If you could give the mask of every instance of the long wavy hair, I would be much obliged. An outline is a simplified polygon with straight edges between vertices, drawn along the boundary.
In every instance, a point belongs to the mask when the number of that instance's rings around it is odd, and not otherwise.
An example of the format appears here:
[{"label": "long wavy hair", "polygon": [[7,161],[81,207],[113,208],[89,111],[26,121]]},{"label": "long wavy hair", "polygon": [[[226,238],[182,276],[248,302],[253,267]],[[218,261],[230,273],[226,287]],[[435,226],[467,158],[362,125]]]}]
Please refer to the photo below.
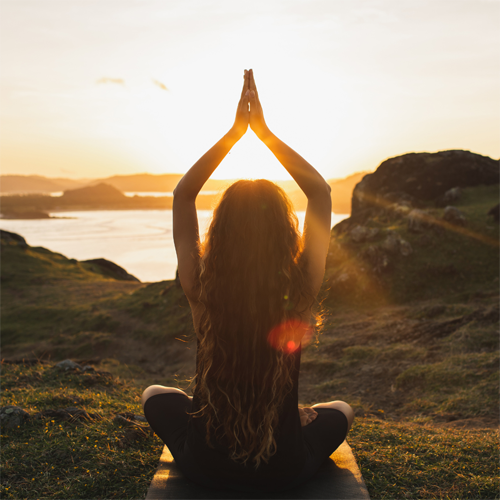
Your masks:
[{"label": "long wavy hair", "polygon": [[198,363],[194,391],[201,403],[200,410],[193,416],[206,418],[206,441],[211,447],[211,437],[222,438],[229,448],[231,459],[245,464],[250,458],[256,469],[276,452],[276,431],[279,421],[279,410],[286,396],[292,389],[293,358],[290,354],[300,343],[300,338],[308,327],[298,320],[314,301],[307,278],[298,221],[288,197],[280,187],[267,180],[242,180],[234,183],[226,190],[216,208],[204,242],[200,249],[199,300],[204,307],[199,327]]}]

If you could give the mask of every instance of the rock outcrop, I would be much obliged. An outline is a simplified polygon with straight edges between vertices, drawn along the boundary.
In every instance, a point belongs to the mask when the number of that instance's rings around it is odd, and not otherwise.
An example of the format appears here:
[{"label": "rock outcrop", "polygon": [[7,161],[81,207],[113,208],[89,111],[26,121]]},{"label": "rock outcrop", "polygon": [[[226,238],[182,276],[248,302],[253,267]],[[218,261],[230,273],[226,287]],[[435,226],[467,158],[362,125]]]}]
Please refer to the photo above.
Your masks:
[{"label": "rock outcrop", "polygon": [[451,206],[447,206],[444,211],[443,219],[451,224],[459,226],[465,226],[466,222],[466,218],[464,214],[457,207]]},{"label": "rock outcrop", "polygon": [[9,429],[21,426],[29,419],[29,414],[21,408],[17,406],[13,405],[9,405],[0,408],[0,419],[1,427],[4,428]]},{"label": "rock outcrop", "polygon": [[[353,191],[351,216],[333,227],[327,261],[326,279],[329,299],[334,304],[348,302],[359,304],[393,301],[413,300],[452,290],[466,291],[474,286],[495,287],[492,280],[498,272],[498,243],[495,237],[495,227],[486,220],[486,207],[492,206],[498,198],[499,162],[467,151],[446,151],[437,153],[413,153],[384,161],[374,173],[366,175]],[[498,205],[489,211],[489,215],[498,218]]]},{"label": "rock outcrop", "polygon": [[500,204],[498,204],[496,205],[488,211],[488,216],[492,216],[495,222],[499,222],[500,218]]},{"label": "rock outcrop", "polygon": [[0,241],[3,243],[14,243],[22,247],[26,247],[28,246],[26,240],[21,235],[3,230],[0,229]]},{"label": "rock outcrop", "polygon": [[91,265],[96,270],[104,275],[112,278],[117,280],[128,281],[134,281],[138,282],[141,281],[134,276],[128,273],[125,269],[118,265],[106,259],[102,258],[98,258],[84,261],[83,262]]},{"label": "rock outcrop", "polygon": [[417,208],[420,202],[434,201],[440,204],[448,204],[460,197],[460,190],[455,188],[473,187],[479,185],[490,185],[499,183],[499,161],[467,151],[455,150],[433,153],[412,153],[389,159],[383,162],[374,173],[366,175],[354,188],[352,200],[352,216],[356,216],[367,210],[372,209],[386,208],[392,204],[396,203],[400,205],[409,204]]}]

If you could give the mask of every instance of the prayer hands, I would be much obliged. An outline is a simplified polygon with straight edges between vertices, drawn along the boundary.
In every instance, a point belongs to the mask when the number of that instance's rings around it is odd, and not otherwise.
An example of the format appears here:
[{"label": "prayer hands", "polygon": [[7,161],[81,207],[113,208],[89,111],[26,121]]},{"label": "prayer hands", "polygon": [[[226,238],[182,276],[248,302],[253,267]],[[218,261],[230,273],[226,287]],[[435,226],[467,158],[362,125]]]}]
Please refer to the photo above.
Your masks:
[{"label": "prayer hands", "polygon": [[260,102],[256,86],[252,68],[249,71],[249,86],[250,108],[250,126],[259,139],[263,140],[270,131],[266,123],[264,118],[262,106]]},{"label": "prayer hands", "polygon": [[314,409],[310,407],[305,407],[307,408],[299,408],[299,414],[302,428],[304,426],[305,426],[309,424],[316,419],[318,414],[317,413]]},{"label": "prayer hands", "polygon": [[235,121],[230,131],[237,142],[246,132],[249,125],[259,139],[263,140],[270,132],[264,118],[262,106],[260,102],[253,74],[253,70],[244,70],[244,83],[237,109]]},{"label": "prayer hands", "polygon": [[244,76],[244,83],[239,103],[238,104],[235,121],[230,131],[234,134],[235,139],[238,140],[245,134],[248,128],[250,116],[249,107],[250,92],[249,87],[249,83],[250,73],[245,69]]}]

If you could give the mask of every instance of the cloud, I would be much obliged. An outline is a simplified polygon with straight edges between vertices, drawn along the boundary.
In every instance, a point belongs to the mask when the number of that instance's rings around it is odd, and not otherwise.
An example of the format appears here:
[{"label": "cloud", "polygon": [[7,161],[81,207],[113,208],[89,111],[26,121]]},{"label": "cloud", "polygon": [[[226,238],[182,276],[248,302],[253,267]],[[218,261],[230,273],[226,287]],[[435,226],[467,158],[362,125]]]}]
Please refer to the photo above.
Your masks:
[{"label": "cloud", "polygon": [[106,84],[108,83],[121,85],[125,86],[125,82],[123,79],[115,78],[111,78],[103,77],[96,81],[96,84]]},{"label": "cloud", "polygon": [[160,88],[160,89],[168,91],[169,89],[161,82],[157,80],[153,79],[152,78],[152,82]]}]

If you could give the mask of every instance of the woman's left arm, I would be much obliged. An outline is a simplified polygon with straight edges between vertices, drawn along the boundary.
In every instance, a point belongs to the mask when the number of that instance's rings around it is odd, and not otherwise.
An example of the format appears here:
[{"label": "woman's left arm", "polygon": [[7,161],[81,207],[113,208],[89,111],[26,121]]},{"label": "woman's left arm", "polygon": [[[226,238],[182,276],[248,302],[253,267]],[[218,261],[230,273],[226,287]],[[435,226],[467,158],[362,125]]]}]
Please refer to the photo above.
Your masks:
[{"label": "woman's left arm", "polygon": [[173,207],[173,235],[178,261],[178,271],[181,285],[189,301],[193,303],[197,302],[196,289],[196,271],[198,266],[199,250],[199,229],[195,201],[198,194],[206,182],[231,149],[247,131],[249,120],[248,72],[245,71],[244,84],[236,115],[235,121],[229,132],[198,160],[182,178],[174,190]]}]

